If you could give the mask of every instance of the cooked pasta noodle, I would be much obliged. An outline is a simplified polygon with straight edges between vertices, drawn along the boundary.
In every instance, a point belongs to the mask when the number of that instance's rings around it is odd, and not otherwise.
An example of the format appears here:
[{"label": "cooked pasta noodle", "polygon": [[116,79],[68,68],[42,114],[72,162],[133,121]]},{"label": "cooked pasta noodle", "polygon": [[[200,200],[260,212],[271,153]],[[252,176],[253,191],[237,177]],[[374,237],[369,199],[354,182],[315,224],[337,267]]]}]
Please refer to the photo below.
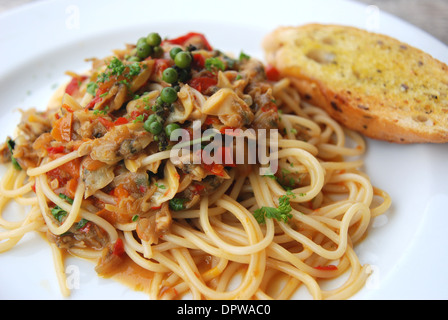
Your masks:
[{"label": "cooked pasta noodle", "polygon": [[[391,200],[386,192],[372,185],[368,176],[361,171],[366,145],[361,136],[342,127],[323,111],[302,101],[287,79],[273,79],[261,63],[242,54],[238,60],[213,50],[203,35],[191,33],[183,37],[159,42],[155,33],[103,60],[94,59],[92,70],[85,74],[69,73],[74,78],[65,88],[63,99],[51,102],[59,107],[42,112],[33,110],[23,113],[18,136],[6,142],[3,153],[11,162],[0,185],[0,207],[4,213],[10,200],[31,208],[23,221],[11,222],[1,215],[0,252],[11,251],[24,235],[34,231],[47,235],[54,256],[56,273],[64,296],[70,295],[64,272],[64,252],[95,261],[97,274],[107,277],[120,275],[120,264],[130,263],[147,272],[146,282],[140,284],[152,299],[291,299],[303,287],[313,299],[348,299],[363,287],[369,274],[369,266],[361,264],[354,250],[355,245],[366,237],[371,221],[388,210]],[[199,120],[200,134],[211,128],[225,137],[224,129],[278,130],[279,136],[273,155],[278,163],[278,171],[260,175],[261,163],[245,163],[195,161],[198,154],[204,155],[211,140],[193,136]],[[174,161],[171,153],[176,142],[168,140],[172,129],[181,129],[190,136],[186,145],[200,146],[196,151]],[[249,150],[247,141],[242,150],[233,144],[216,150],[233,155]],[[328,280],[341,278],[348,274],[337,288],[327,289],[323,284]]]}]

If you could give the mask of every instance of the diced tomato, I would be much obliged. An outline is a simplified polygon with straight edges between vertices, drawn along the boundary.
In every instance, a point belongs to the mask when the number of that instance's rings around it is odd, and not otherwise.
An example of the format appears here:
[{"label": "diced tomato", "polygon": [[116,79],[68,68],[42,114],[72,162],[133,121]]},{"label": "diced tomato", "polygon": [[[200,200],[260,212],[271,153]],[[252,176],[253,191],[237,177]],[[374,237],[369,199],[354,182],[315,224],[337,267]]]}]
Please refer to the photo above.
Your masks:
[{"label": "diced tomato", "polygon": [[[73,160],[62,165],[54,169],[47,172],[48,179],[57,179],[61,185],[65,185],[72,179],[76,180],[76,186],[74,181],[70,188],[76,190],[77,182],[80,175],[79,173],[81,161],[80,157],[77,159]],[[65,154],[59,153],[52,155],[52,158],[57,159]]]},{"label": "diced tomato", "polygon": [[78,179],[71,179],[66,183],[65,188],[66,186],[66,195],[73,199],[75,195],[78,184]]},{"label": "diced tomato", "polygon": [[121,238],[118,238],[115,243],[113,249],[113,254],[118,256],[122,256],[125,253],[123,241],[122,242]]},{"label": "diced tomato", "polygon": [[97,103],[102,101],[103,97],[100,96],[102,95],[108,91],[108,88],[104,87],[99,87],[97,90],[95,97],[89,102],[85,108],[88,109],[92,109],[96,104]]},{"label": "diced tomato", "polygon": [[118,198],[118,202],[119,202],[123,199],[128,197],[130,195],[128,191],[124,186],[120,184],[113,190],[113,195]]},{"label": "diced tomato", "polygon": [[207,116],[206,120],[204,122],[205,125],[220,124],[220,120],[216,117],[212,116]]},{"label": "diced tomato", "polygon": [[126,124],[130,121],[126,118],[124,117],[120,117],[118,118],[114,121],[114,125],[121,125]]},{"label": "diced tomato", "polygon": [[206,91],[208,88],[217,84],[217,80],[215,78],[205,77],[199,77],[191,80],[190,80],[188,84],[195,89],[202,93]]},{"label": "diced tomato", "polygon": [[198,67],[202,69],[204,68],[205,64],[205,59],[203,55],[201,54],[194,54],[193,57],[193,64]]},{"label": "diced tomato", "polygon": [[213,49],[203,34],[194,32],[191,32],[187,34],[174,39],[165,40],[164,42],[184,46],[191,38],[196,37],[200,38],[201,42],[203,43],[206,50],[210,51],[214,50]]},{"label": "diced tomato", "polygon": [[194,189],[192,193],[195,195],[199,195],[202,190],[205,189],[205,186],[200,184],[193,184],[193,187]]},{"label": "diced tomato", "polygon": [[231,136],[235,136],[235,137],[239,136],[238,132],[235,130],[239,129],[237,128],[226,126],[225,126],[220,129],[220,133],[223,134]]},{"label": "diced tomato", "polygon": [[113,225],[117,222],[117,213],[111,211],[105,210],[107,209],[102,209],[96,213],[96,215],[104,219]]},{"label": "diced tomato", "polygon": [[268,80],[272,81],[276,81],[280,80],[280,74],[278,70],[273,66],[269,64],[268,64],[265,69],[266,75]]},{"label": "diced tomato", "polygon": [[68,111],[68,112],[73,113],[74,111],[71,107],[66,104],[63,104],[62,107]]},{"label": "diced tomato", "polygon": [[85,76],[81,76],[79,77],[73,77],[66,87],[65,92],[66,93],[70,95],[72,95],[78,91],[80,83],[86,79],[88,78]]},{"label": "diced tomato", "polygon": [[155,59],[154,66],[154,74],[155,72],[156,76],[161,77],[164,70],[171,66],[171,63],[169,59]]},{"label": "diced tomato", "polygon": [[271,110],[274,110],[276,113],[278,110],[278,108],[276,104],[272,102],[271,102],[267,104],[262,107],[261,109],[263,112],[267,112]]},{"label": "diced tomato", "polygon": [[203,163],[202,165],[204,168],[206,170],[212,174],[214,175],[223,177],[224,175],[224,166],[220,164],[213,163],[211,164],[207,164]]},{"label": "diced tomato", "polygon": [[98,121],[100,121],[108,130],[114,126],[114,123],[111,121],[102,117],[98,117]]},{"label": "diced tomato", "polygon": [[92,224],[91,222],[87,222],[83,227],[78,230],[84,233],[88,233],[90,231]]},{"label": "diced tomato", "polygon": [[50,154],[63,153],[64,151],[64,146],[60,146],[56,147],[51,147],[47,148],[47,152]]},{"label": "diced tomato", "polygon": [[71,113],[66,113],[63,117],[56,120],[52,130],[51,134],[55,140],[62,142],[69,142],[71,139],[72,130],[73,114]]}]

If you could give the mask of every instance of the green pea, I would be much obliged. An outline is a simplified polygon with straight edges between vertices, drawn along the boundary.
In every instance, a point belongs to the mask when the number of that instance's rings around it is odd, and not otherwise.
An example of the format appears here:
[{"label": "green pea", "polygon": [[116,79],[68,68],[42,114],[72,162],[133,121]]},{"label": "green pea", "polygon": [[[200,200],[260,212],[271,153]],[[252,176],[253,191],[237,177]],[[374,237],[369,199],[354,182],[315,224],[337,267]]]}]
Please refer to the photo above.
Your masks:
[{"label": "green pea", "polygon": [[152,48],[146,43],[141,43],[141,44],[137,46],[137,56],[142,59],[144,59],[148,57],[152,52]]},{"label": "green pea", "polygon": [[170,57],[174,60],[176,55],[183,50],[179,47],[175,47],[171,49],[170,52]]},{"label": "green pea", "polygon": [[141,60],[142,59],[136,56],[132,56],[127,59],[129,62],[140,62]]},{"label": "green pea", "polygon": [[150,132],[151,128],[150,130],[150,126],[152,122],[151,122],[147,120],[146,120],[143,125],[143,127],[146,131]]},{"label": "green pea", "polygon": [[184,69],[189,67],[190,66],[192,61],[192,57],[190,53],[181,51],[177,54],[176,55],[174,59],[175,64],[180,68]]},{"label": "green pea", "polygon": [[146,41],[148,45],[155,47],[160,45],[161,43],[161,38],[159,34],[154,32],[152,33],[151,33],[146,37]]},{"label": "green pea", "polygon": [[163,100],[161,96],[160,96],[156,98],[156,105],[159,106],[163,106],[164,101]]},{"label": "green pea", "polygon": [[162,47],[158,46],[154,47],[153,48],[153,52],[152,56],[155,58],[161,58],[163,56],[164,52]]},{"label": "green pea", "polygon": [[146,121],[150,123],[151,123],[157,120],[157,116],[154,114],[150,114],[152,115],[149,115]]},{"label": "green pea", "polygon": [[171,135],[174,131],[175,130],[180,128],[180,125],[176,123],[172,123],[168,124],[165,128],[165,132],[168,138],[172,136]]},{"label": "green pea", "polygon": [[164,70],[162,76],[163,81],[172,84],[176,83],[178,80],[178,75],[177,71],[173,68],[168,68]]},{"label": "green pea", "polygon": [[157,116],[155,114],[151,114],[144,123],[143,126],[146,131],[151,132],[151,124],[157,121]]},{"label": "green pea", "polygon": [[177,93],[175,89],[171,87],[167,87],[163,89],[162,90],[160,96],[164,103],[172,103],[176,101],[178,97],[177,98]]},{"label": "green pea", "polygon": [[149,132],[150,132],[155,135],[159,134],[162,131],[163,127],[161,123],[157,121],[155,121],[149,124]]},{"label": "green pea", "polygon": [[144,37],[140,37],[142,38],[139,38],[136,44],[137,48],[139,45],[146,44],[147,44],[146,38]]}]

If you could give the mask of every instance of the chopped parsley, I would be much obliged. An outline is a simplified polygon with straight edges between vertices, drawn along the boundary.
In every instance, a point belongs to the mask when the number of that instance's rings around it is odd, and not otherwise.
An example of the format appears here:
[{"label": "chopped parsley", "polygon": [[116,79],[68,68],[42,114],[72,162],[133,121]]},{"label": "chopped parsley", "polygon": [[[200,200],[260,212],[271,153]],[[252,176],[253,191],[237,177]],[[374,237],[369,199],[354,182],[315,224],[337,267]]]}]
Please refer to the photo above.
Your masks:
[{"label": "chopped parsley", "polygon": [[242,50],[239,57],[240,62],[241,61],[246,60],[250,60],[251,57],[243,52]]},{"label": "chopped parsley", "polygon": [[290,197],[295,198],[295,194],[288,190],[286,195],[279,197],[279,204],[277,208],[267,207],[262,207],[254,211],[254,216],[258,223],[263,224],[266,218],[272,219],[276,219],[278,221],[287,223],[293,216],[291,215],[292,208],[290,204]]},{"label": "chopped parsley", "polygon": [[60,193],[59,196],[61,199],[65,200],[71,204],[73,204],[73,199],[72,199],[66,195],[62,193]]},{"label": "chopped parsley", "polygon": [[155,183],[155,186],[158,188],[162,189],[166,189],[166,186],[162,184]]},{"label": "chopped parsley", "polygon": [[98,88],[98,84],[94,82],[91,82],[87,84],[87,88],[86,91],[93,96],[95,96],[97,88]]},{"label": "chopped parsley", "polygon": [[[119,76],[123,75],[129,80],[133,77],[138,75],[141,71],[141,67],[140,63],[136,62],[132,64],[128,65],[124,64],[121,60],[116,57],[113,57],[106,69],[106,72],[99,74],[97,79],[97,83],[103,83],[109,81],[111,76],[119,77]],[[129,85],[128,80],[122,80],[118,83],[122,83],[128,85]],[[125,75],[126,67],[129,71]],[[94,85],[91,85],[92,90],[94,87]]]},{"label": "chopped parsley", "polygon": [[113,57],[109,65],[108,64],[108,69],[112,70],[111,71],[111,75],[115,75],[118,76],[122,75],[126,68],[126,67],[123,62],[116,57]]},{"label": "chopped parsley", "polygon": [[169,203],[170,208],[175,211],[180,211],[185,209],[185,202],[189,201],[186,199],[178,198],[174,198],[170,200]]},{"label": "chopped parsley", "polygon": [[108,113],[109,109],[109,108],[107,105],[103,110],[97,109],[93,111],[94,115],[106,115]]},{"label": "chopped parsley", "polygon": [[51,213],[55,219],[61,223],[62,223],[64,219],[67,214],[67,212],[58,206],[55,206],[55,207],[51,209]]},{"label": "chopped parsley", "polygon": [[77,230],[84,228],[89,221],[90,220],[88,220],[84,218],[82,218],[77,224],[75,228]]},{"label": "chopped parsley", "polygon": [[133,123],[142,122],[144,121],[144,115],[142,114],[138,116],[133,120]]},{"label": "chopped parsley", "polygon": [[14,140],[10,139],[7,140],[7,145],[9,150],[11,154],[11,161],[15,169],[20,170],[22,169],[20,165],[14,157],[13,155],[13,151],[15,147],[15,143]]},{"label": "chopped parsley", "polygon": [[129,66],[129,76],[135,76],[139,74],[141,70],[140,64],[137,62],[134,63],[130,65]]},{"label": "chopped parsley", "polygon": [[210,71],[216,70],[220,70],[224,71],[225,69],[225,65],[223,61],[217,57],[213,58],[209,58],[205,60],[205,68]]}]

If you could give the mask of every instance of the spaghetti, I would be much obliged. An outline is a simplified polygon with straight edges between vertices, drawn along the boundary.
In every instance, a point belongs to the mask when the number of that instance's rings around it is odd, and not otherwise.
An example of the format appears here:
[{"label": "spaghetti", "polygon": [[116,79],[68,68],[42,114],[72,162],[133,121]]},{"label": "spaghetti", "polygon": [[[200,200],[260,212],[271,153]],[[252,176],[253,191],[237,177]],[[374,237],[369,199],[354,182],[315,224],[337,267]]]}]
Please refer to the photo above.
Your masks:
[{"label": "spaghetti", "polygon": [[[2,151],[4,161],[10,163],[0,186],[0,204],[2,211],[10,200],[31,208],[23,222],[9,222],[1,215],[0,252],[11,250],[25,234],[35,231],[46,235],[51,246],[62,294],[70,295],[65,278],[63,252],[95,261],[97,274],[108,277],[115,275],[126,258],[151,274],[144,285],[151,299],[290,299],[302,287],[315,299],[347,299],[363,287],[369,274],[369,266],[361,264],[352,248],[366,236],[371,219],[386,212],[391,202],[387,193],[373,186],[367,176],[360,171],[366,146],[362,136],[341,127],[323,111],[302,101],[289,79],[277,79],[266,73],[263,64],[243,53],[235,59],[212,48],[203,35],[191,33],[179,38],[161,41],[159,34],[153,33],[105,59],[93,59],[91,70],[85,74],[70,73],[72,81],[58,92],[47,111],[24,110],[17,136],[8,140]],[[260,176],[261,163],[234,163],[235,144],[226,145],[214,150],[212,162],[205,154],[211,139],[193,139],[193,125],[200,123],[201,132],[210,129],[224,137],[230,129],[276,130],[280,132],[275,155],[279,170]],[[188,145],[197,145],[199,151],[174,161],[170,153],[177,142],[170,139],[176,129],[187,135]],[[344,273],[349,275],[337,288],[325,289],[323,282],[340,278]]]}]

